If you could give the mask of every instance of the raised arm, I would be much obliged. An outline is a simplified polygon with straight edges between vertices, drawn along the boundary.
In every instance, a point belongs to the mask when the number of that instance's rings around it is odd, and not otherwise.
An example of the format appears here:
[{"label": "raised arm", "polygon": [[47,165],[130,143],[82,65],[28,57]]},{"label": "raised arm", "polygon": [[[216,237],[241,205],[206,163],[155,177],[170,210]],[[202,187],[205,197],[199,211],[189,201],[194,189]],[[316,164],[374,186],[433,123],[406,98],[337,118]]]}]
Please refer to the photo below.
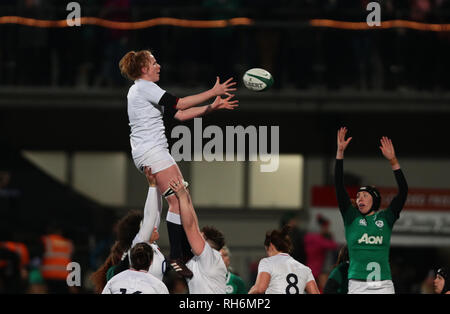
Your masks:
[{"label": "raised arm", "polygon": [[201,233],[199,228],[197,216],[194,209],[189,193],[184,186],[182,182],[182,178],[178,178],[176,179],[172,179],[169,185],[174,191],[179,201],[180,205],[180,211],[181,221],[193,253],[197,256],[201,255],[205,246],[205,241]]},{"label": "raised arm", "polygon": [[209,105],[202,106],[198,107],[195,107],[183,110],[179,110],[174,114],[175,119],[182,121],[189,120],[212,112],[218,110],[223,109],[232,110],[238,106],[238,100],[230,100],[235,96],[228,93],[229,97],[222,99],[219,95],[215,98],[214,102]]},{"label": "raised arm", "polygon": [[155,228],[159,227],[160,218],[162,207],[162,201],[161,196],[157,188],[156,182],[156,178],[151,172],[150,168],[146,167],[144,170],[149,186],[147,197],[144,208],[144,215],[142,223],[138,232],[132,242],[132,247],[137,243],[150,241],[150,238]]},{"label": "raised arm", "polygon": [[219,96],[226,95],[230,96],[229,92],[237,89],[232,87],[237,83],[232,81],[234,78],[230,78],[223,83],[220,83],[220,78],[217,76],[215,85],[210,90],[194,95],[180,98],[176,106],[176,110],[185,110],[192,107],[202,103],[214,97]]},{"label": "raised arm", "polygon": [[342,213],[346,211],[349,207],[351,203],[350,199],[344,185],[343,174],[343,166],[344,152],[350,141],[351,141],[352,137],[349,137],[346,141],[345,138],[347,132],[347,128],[341,127],[337,133],[337,148],[335,168],[335,187],[339,208]]},{"label": "raised arm", "polygon": [[390,163],[397,183],[398,189],[398,193],[393,199],[390,204],[389,208],[394,212],[397,219],[401,210],[402,210],[407,198],[408,190],[408,186],[406,180],[400,167],[400,165],[396,157],[395,151],[391,139],[386,137],[382,137],[380,141],[381,143],[380,149],[383,155]]}]

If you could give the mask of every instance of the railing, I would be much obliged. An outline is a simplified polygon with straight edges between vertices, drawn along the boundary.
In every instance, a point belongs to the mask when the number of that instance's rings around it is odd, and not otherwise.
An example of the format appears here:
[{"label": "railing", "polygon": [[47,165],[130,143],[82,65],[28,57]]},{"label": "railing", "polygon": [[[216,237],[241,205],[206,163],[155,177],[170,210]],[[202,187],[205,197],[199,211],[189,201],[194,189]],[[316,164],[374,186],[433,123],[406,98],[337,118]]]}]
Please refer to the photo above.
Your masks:
[{"label": "railing", "polygon": [[[82,16],[95,16],[111,20],[138,21],[158,17],[168,17],[206,20],[245,17],[252,19],[252,25],[210,29],[204,29],[163,26],[126,31],[93,26],[74,27],[61,29],[49,28],[36,28],[10,24],[0,24],[0,85],[7,86],[100,87],[124,87],[127,83],[120,75],[117,64],[121,57],[130,50],[151,48],[162,67],[161,84],[185,87],[210,86],[217,74],[223,77],[232,76],[239,79],[248,68],[255,67],[267,68],[275,77],[274,90],[282,88],[344,90],[420,90],[437,91],[450,89],[450,83],[447,77],[450,66],[450,36],[448,32],[424,32],[402,28],[363,31],[341,30],[312,26],[309,20],[319,18],[333,18],[341,20],[362,22],[368,12],[363,8],[341,8],[328,4],[321,7],[315,2],[303,7],[295,5],[296,1],[281,1],[286,5],[280,8],[280,2],[266,1],[243,1],[243,6],[228,10],[200,6],[204,1],[169,1],[180,5],[175,7],[168,6],[166,1],[150,1],[157,4],[146,5],[147,1],[140,1],[141,5],[114,12],[105,7],[92,6],[86,1],[79,1],[82,7]],[[68,13],[64,5],[53,7],[44,2],[42,6],[28,10],[14,6],[0,6],[0,16],[12,15],[53,20],[64,19]],[[450,21],[448,9],[436,8],[428,13],[428,22],[443,23]],[[410,19],[411,10],[406,7],[384,12],[382,18]]]}]

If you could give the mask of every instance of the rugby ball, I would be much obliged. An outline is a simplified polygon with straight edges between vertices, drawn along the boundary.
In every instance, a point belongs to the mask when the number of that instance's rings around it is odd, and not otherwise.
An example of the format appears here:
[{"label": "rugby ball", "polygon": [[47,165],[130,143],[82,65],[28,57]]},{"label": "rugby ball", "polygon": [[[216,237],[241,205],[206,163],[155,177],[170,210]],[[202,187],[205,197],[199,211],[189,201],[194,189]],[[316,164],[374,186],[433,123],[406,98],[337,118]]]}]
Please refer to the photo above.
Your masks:
[{"label": "rugby ball", "polygon": [[246,88],[250,90],[259,92],[268,90],[272,86],[274,82],[272,75],[267,71],[263,69],[259,68],[253,68],[246,71],[243,77],[243,82]]}]

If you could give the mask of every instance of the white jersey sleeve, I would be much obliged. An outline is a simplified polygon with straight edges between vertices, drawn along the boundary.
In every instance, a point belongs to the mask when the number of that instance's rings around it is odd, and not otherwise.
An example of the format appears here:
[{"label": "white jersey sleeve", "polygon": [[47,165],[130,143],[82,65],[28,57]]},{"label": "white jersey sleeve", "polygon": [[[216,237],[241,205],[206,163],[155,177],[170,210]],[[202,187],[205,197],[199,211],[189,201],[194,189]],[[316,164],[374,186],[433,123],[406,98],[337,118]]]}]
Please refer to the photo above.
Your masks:
[{"label": "white jersey sleeve", "polygon": [[142,84],[139,85],[139,90],[147,101],[151,102],[154,105],[158,105],[160,100],[166,91],[161,88],[156,84],[153,82],[145,80],[141,80]]},{"label": "white jersey sleeve", "polygon": [[153,250],[153,259],[148,272],[157,278],[162,281],[166,270],[167,264],[164,256],[157,245],[155,243],[151,243],[153,244],[150,244]]},{"label": "white jersey sleeve", "polygon": [[311,281],[315,281],[315,279],[312,273],[312,270],[308,267],[307,266],[306,273],[307,273],[306,278],[306,283],[309,283]]},{"label": "white jersey sleeve", "polygon": [[271,274],[272,274],[272,264],[269,259],[265,258],[264,258],[260,260],[258,268],[258,273],[265,272]]},{"label": "white jersey sleeve", "polygon": [[158,228],[159,226],[161,210],[162,210],[162,199],[160,193],[156,187],[149,187],[147,197],[144,208],[144,217],[139,230],[132,242],[132,247],[141,242],[147,242],[149,241],[154,228]]},{"label": "white jersey sleeve", "polygon": [[158,294],[169,294],[169,292],[167,286],[161,281],[160,281],[155,289],[156,290]]},{"label": "white jersey sleeve", "polygon": [[225,265],[219,252],[211,248],[206,241],[202,253],[198,256],[194,256],[186,265],[193,273],[193,277],[187,280],[190,294],[226,294],[226,284],[227,270]]},{"label": "white jersey sleeve", "polygon": [[202,252],[198,257],[199,266],[203,269],[207,269],[206,270],[210,269],[219,263],[220,256],[216,255],[210,245],[205,240],[205,245],[203,250]]}]

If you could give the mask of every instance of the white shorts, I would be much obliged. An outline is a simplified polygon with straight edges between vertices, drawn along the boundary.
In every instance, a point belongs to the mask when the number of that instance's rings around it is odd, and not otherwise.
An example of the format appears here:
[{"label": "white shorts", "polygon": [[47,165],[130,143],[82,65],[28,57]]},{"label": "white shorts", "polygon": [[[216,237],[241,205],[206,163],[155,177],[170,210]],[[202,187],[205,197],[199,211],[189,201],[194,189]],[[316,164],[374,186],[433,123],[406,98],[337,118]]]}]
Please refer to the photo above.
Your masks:
[{"label": "white shorts", "polygon": [[170,154],[168,148],[162,148],[158,147],[158,148],[151,150],[147,152],[143,155],[138,158],[133,159],[136,166],[140,172],[143,172],[144,167],[149,166],[151,169],[152,173],[156,173],[168,168],[176,164],[175,160],[173,158]]},{"label": "white shorts", "polygon": [[391,280],[377,281],[366,281],[356,280],[350,279],[348,285],[348,294],[395,294],[395,291],[393,283]]}]

